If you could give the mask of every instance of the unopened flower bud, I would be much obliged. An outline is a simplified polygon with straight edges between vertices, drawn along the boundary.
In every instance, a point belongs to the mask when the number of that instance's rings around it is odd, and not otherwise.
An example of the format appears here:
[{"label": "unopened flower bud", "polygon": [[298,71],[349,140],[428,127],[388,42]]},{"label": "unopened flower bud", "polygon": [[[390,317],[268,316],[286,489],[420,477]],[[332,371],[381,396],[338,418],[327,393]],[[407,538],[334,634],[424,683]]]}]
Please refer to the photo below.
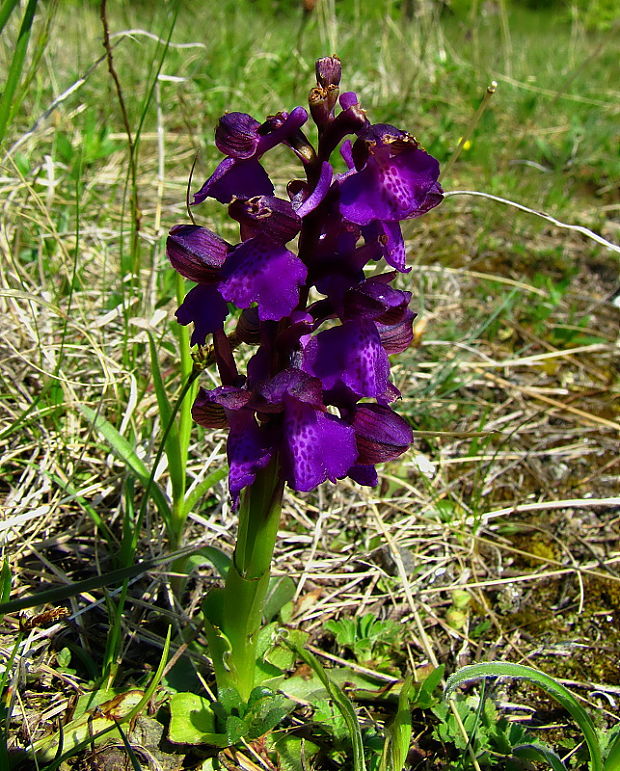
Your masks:
[{"label": "unopened flower bud", "polygon": [[326,89],[332,86],[338,86],[341,78],[341,60],[336,56],[318,58],[315,66],[316,76],[318,85]]}]

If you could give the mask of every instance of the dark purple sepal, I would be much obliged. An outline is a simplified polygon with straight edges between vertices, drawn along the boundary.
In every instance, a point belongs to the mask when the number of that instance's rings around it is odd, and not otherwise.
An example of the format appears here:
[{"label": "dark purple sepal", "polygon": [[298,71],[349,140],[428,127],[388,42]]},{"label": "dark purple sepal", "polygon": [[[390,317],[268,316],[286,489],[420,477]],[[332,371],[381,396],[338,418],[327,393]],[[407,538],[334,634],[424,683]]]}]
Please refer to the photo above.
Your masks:
[{"label": "dark purple sepal", "polygon": [[304,492],[309,491],[328,479],[333,482],[345,476],[357,458],[357,452],[354,431],[340,419],[332,415],[321,411],[306,403],[287,396],[285,402],[283,433],[281,451],[284,477],[293,489]]},{"label": "dark purple sepal", "polygon": [[192,322],[194,323],[194,329],[190,340],[191,345],[205,345],[206,336],[222,329],[224,321],[228,314],[228,305],[215,286],[199,284],[188,293],[183,302],[176,312],[176,317],[179,323],[185,326]]},{"label": "dark purple sepal", "polygon": [[361,318],[378,321],[386,325],[398,324],[404,318],[411,298],[410,292],[393,288],[388,284],[396,274],[392,273],[366,279],[350,289],[344,296],[344,317],[348,319]]},{"label": "dark purple sepal", "polygon": [[228,424],[224,408],[209,397],[209,393],[203,388],[201,388],[192,406],[192,417],[194,421],[205,428],[214,429],[226,428]]},{"label": "dark purple sepal", "polygon": [[389,360],[380,340],[375,324],[369,321],[358,320],[348,322],[324,331],[311,338],[305,348],[303,358],[303,370],[320,379],[325,390],[330,391],[340,384],[344,385],[359,397],[384,398],[389,382]]},{"label": "dark purple sepal", "polygon": [[299,287],[306,281],[307,269],[298,257],[283,246],[262,235],[259,235],[240,244],[232,250],[222,271],[222,280],[218,288],[224,298],[242,308],[246,308],[256,301],[258,308],[258,313],[260,321],[282,319],[291,313],[299,301]]},{"label": "dark purple sepal", "polygon": [[172,228],[167,239],[166,248],[167,255],[173,268],[184,277],[195,282],[209,283],[216,280],[218,271],[224,263],[231,248],[230,244],[206,228],[192,225],[179,225]]},{"label": "dark purple sepal", "polygon": [[213,174],[194,196],[192,204],[196,205],[202,202],[208,197],[212,197],[223,203],[230,203],[233,197],[248,198],[259,195],[273,195],[274,187],[266,172],[255,157],[245,160],[228,157],[220,163]]},{"label": "dark purple sepal", "polygon": [[408,449],[413,439],[412,431],[407,422],[386,405],[364,403],[357,406],[352,424],[355,431],[358,451],[358,462],[364,465],[369,465],[392,460],[398,457]]},{"label": "dark purple sepal", "polygon": [[236,336],[244,343],[252,345],[256,345],[260,343],[261,337],[260,323],[258,317],[258,311],[256,307],[251,307],[243,310],[239,318],[235,331]]},{"label": "dark purple sepal", "polygon": [[236,112],[226,114],[220,118],[215,134],[215,144],[224,155],[239,159],[248,159],[255,155],[258,147],[260,138],[258,132],[260,125],[258,121],[248,114]]},{"label": "dark purple sepal", "polygon": [[404,318],[399,323],[388,325],[376,322],[376,326],[384,349],[388,355],[401,353],[409,347],[413,339],[413,324],[416,314],[408,309]]}]

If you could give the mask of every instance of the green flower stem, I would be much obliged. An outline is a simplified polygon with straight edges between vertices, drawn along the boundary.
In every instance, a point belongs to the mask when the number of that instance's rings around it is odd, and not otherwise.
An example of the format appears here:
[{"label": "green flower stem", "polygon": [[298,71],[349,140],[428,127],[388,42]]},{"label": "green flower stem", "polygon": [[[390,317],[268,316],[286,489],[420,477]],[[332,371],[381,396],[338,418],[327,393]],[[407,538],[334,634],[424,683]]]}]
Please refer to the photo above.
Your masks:
[{"label": "green flower stem", "polygon": [[263,614],[263,608],[269,582],[271,562],[280,518],[283,488],[280,478],[278,460],[274,459],[265,469],[259,472],[253,485],[245,490],[240,503],[238,536],[232,563],[224,587],[210,591],[203,605],[206,632],[215,673],[218,690],[233,688],[247,702],[254,685],[256,662],[256,647]]}]

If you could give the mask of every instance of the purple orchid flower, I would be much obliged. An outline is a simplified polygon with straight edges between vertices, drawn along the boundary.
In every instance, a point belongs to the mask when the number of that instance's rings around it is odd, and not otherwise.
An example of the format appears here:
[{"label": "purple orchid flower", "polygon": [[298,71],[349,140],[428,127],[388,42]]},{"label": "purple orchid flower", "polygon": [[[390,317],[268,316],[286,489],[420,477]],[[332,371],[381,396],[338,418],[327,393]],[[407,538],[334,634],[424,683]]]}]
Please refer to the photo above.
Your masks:
[{"label": "purple orchid flower", "polygon": [[[176,313],[180,324],[194,323],[192,344],[203,345],[211,334],[222,386],[200,391],[193,408],[194,419],[204,427],[228,429],[229,486],[234,505],[259,472],[277,457],[281,478],[297,491],[310,491],[323,482],[348,477],[363,485],[377,485],[376,464],[398,458],[412,443],[412,428],[389,405],[401,395],[390,379],[390,357],[405,350],[412,341],[411,293],[391,286],[398,274],[407,272],[400,222],[425,214],[442,201],[438,162],[423,150],[411,135],[387,124],[371,124],[353,91],[339,94],[341,63],[336,57],[325,57],[316,63],[317,85],[309,94],[310,113],[319,133],[316,151],[302,131],[309,114],[301,107],[269,117],[262,123],[246,113],[229,113],[220,120],[214,137],[225,158],[193,198],[196,205],[209,197],[228,205],[228,215],[239,224],[239,242],[233,245],[205,227],[181,224],[171,230],[166,247],[171,265],[195,284]],[[303,176],[287,185],[288,200],[275,194],[275,187],[260,162],[263,155],[279,144],[290,149],[302,164]],[[256,347],[245,374],[239,373],[233,352],[238,343]],[[339,146],[349,170],[335,176],[329,158]],[[382,259],[394,270],[369,276],[366,267]]]}]

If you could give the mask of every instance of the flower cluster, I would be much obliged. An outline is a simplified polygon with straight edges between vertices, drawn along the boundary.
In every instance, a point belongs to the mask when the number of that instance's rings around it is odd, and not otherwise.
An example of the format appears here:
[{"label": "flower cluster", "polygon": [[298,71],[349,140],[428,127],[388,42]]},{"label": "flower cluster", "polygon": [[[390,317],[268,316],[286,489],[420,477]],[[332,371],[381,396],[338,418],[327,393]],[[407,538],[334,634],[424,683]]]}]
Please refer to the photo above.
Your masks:
[{"label": "flower cluster", "polygon": [[[438,162],[423,150],[411,135],[388,124],[370,124],[354,92],[339,93],[341,67],[338,57],[326,57],[316,63],[317,85],[309,94],[309,112],[318,129],[318,143],[314,148],[302,130],[309,114],[302,106],[267,118],[262,124],[244,112],[223,115],[215,132],[216,146],[226,157],[192,199],[195,205],[210,197],[228,206],[228,214],[239,223],[239,243],[232,244],[199,225],[179,225],[171,229],[166,248],[172,267],[196,284],[176,313],[180,324],[193,323],[192,344],[203,346],[211,335],[222,385],[210,390],[201,389],[193,407],[193,419],[207,428],[228,428],[229,489],[236,504],[241,490],[254,482],[257,471],[277,457],[282,478],[297,491],[309,491],[322,482],[347,476],[364,485],[377,485],[376,463],[394,459],[407,449],[413,436],[407,423],[388,406],[401,394],[390,381],[390,355],[405,351],[412,339],[411,293],[391,286],[398,272],[407,272],[400,222],[423,214],[442,201]],[[277,144],[289,147],[303,165],[304,177],[287,183],[287,198],[278,197],[260,158]],[[239,371],[233,351],[241,343],[257,347],[244,374]],[[329,160],[338,146],[347,171],[336,173]],[[392,268],[385,273],[367,269],[382,258]]]}]

